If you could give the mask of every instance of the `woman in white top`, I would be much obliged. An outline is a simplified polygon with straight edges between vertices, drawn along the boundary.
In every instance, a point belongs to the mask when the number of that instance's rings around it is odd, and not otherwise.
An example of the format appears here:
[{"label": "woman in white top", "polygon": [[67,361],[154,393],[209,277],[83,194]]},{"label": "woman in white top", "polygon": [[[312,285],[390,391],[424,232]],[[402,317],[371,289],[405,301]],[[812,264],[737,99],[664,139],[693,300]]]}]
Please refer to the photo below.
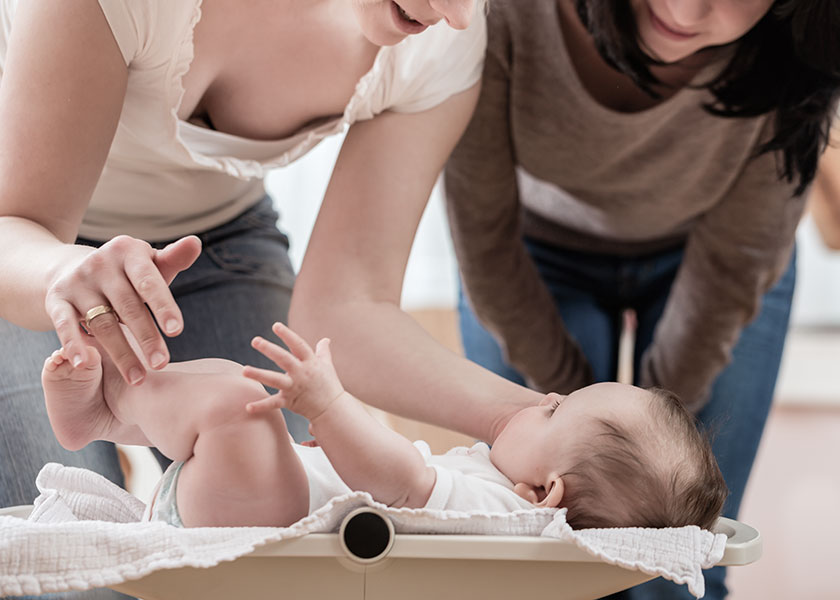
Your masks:
[{"label": "woman in white top", "polygon": [[[335,270],[302,277],[295,306],[313,310],[331,299],[307,293],[311,281],[331,277],[349,312],[323,316],[341,335],[335,346],[337,364],[354,392],[379,402],[395,397],[422,412],[429,396],[469,393],[477,407],[488,394],[517,403],[539,399],[459,359],[440,370],[455,357],[430,341],[398,307],[402,276],[416,226],[438,173],[469,119],[477,95],[486,37],[483,0],[140,0],[80,0],[73,2],[3,0],[0,4],[0,132],[0,342],[4,356],[0,370],[0,506],[32,502],[36,470],[49,460],[95,468],[120,481],[113,448],[90,446],[74,457],[60,452],[47,425],[38,377],[43,361],[60,343],[73,358],[86,343],[80,320],[110,354],[126,380],[141,386],[146,371],[116,325],[119,319],[134,332],[147,361],[156,369],[171,361],[214,355],[253,364],[259,359],[247,343],[287,313],[293,277],[286,255],[287,244],[261,184],[267,170],[293,161],[326,136],[349,128],[309,249],[317,256],[329,255]],[[478,431],[490,420],[475,413],[463,429]],[[306,424],[290,425],[301,438]],[[337,205],[345,215],[335,223]]]}]

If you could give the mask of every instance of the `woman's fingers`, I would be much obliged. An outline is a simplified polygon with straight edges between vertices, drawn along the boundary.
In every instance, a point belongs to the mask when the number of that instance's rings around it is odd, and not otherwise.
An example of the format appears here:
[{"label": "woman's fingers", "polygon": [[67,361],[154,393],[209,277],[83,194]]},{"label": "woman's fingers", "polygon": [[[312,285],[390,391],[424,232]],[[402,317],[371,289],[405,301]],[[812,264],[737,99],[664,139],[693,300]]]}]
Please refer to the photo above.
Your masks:
[{"label": "woman's fingers", "polygon": [[171,284],[176,275],[192,265],[201,253],[201,242],[199,238],[195,236],[187,236],[176,241],[161,250],[156,250],[153,259],[156,266],[165,281],[167,285]]},{"label": "woman's fingers", "polygon": [[[142,257],[126,258],[125,273],[135,293],[134,297],[139,299],[146,304],[160,327],[166,335],[173,336],[181,332],[183,325],[182,314],[163,276],[152,261]],[[141,332],[130,327],[144,348],[141,337]],[[155,329],[154,335],[165,349],[165,345]]]},{"label": "woman's fingers", "polygon": [[[200,241],[193,237],[180,240],[161,251],[154,250],[148,243],[126,236],[118,236],[85,256],[80,262],[71,265],[51,284],[45,305],[71,361],[78,360],[89,340],[77,325],[84,320],[91,310],[100,307],[110,308],[114,312],[102,311],[86,325],[86,330],[97,339],[103,351],[110,355],[121,374],[130,383],[139,383],[145,375],[146,367],[161,368],[167,364],[169,356],[165,341],[158,328],[156,321],[167,335],[176,335],[183,330],[183,317],[168,286],[176,274],[193,263],[200,251]],[[121,322],[127,330],[120,329]]]},{"label": "woman's fingers", "polygon": [[[137,385],[144,379],[146,370],[143,364],[129,343],[122,331],[117,313],[111,311],[94,317],[86,323],[85,327],[103,349],[111,358],[125,380],[133,385]],[[101,302],[95,306],[108,306],[106,302]]]},{"label": "woman's fingers", "polygon": [[[105,288],[110,303],[119,320],[130,332],[136,342],[134,349],[142,353],[148,365],[155,369],[163,368],[168,362],[169,356],[166,344],[157,327],[153,318],[142,297],[139,297],[132,281],[126,279],[118,273],[113,277],[114,281]],[[125,336],[125,329],[120,332]]]},{"label": "woman's fingers", "polygon": [[290,329],[284,324],[280,322],[276,322],[272,328],[273,332],[285,343],[293,355],[302,361],[309,359],[314,355],[313,351],[306,341]]},{"label": "woman's fingers", "polygon": [[[103,349],[112,359],[126,381],[132,384],[140,383],[145,375],[146,365],[160,369],[168,363],[169,355],[166,345],[146,304],[147,299],[152,299],[159,311],[164,307],[170,311],[178,309],[164,280],[152,261],[154,251],[148,243],[126,236],[118,236],[105,244],[92,255],[78,274],[74,287],[98,288],[104,298],[98,305],[110,306],[115,311],[96,317],[86,328],[96,339]],[[120,325],[121,321],[136,340],[137,346],[132,346]],[[80,301],[80,313],[93,307]],[[78,297],[85,297],[83,290]],[[136,354],[138,346],[141,354]]]},{"label": "woman's fingers", "polygon": [[[118,317],[108,299],[101,293],[95,293],[85,290],[72,302],[59,292],[48,293],[45,307],[53,323],[62,346],[69,361],[78,367],[84,360],[91,335],[96,337],[101,346],[112,358],[118,369],[126,381],[132,384],[138,384],[145,377],[145,368],[120,330]],[[85,324],[87,315],[92,318]],[[90,314],[96,308],[102,309]],[[84,322],[85,330],[81,329]]]},{"label": "woman's fingers", "polygon": [[118,236],[103,246],[100,251],[107,252],[111,259],[108,263],[112,275],[103,284],[121,319],[138,341],[149,363],[155,368],[163,367],[169,359],[166,345],[149,313],[150,310],[160,328],[168,335],[177,335],[182,329],[182,315],[168,286],[169,282],[160,271],[155,261],[158,251],[154,250],[148,243],[125,236]]},{"label": "woman's fingers", "polygon": [[250,366],[243,367],[243,375],[248,378],[255,380],[269,387],[280,390],[285,390],[291,388],[293,384],[293,380],[289,375],[266,369],[263,369]]}]

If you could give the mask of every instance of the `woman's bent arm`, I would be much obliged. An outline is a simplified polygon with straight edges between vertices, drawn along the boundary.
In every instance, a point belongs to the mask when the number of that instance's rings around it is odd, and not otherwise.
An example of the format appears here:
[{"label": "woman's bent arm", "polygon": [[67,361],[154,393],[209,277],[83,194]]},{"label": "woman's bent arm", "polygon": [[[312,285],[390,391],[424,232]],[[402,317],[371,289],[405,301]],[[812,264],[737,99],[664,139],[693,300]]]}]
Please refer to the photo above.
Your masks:
[{"label": "woman's bent arm", "polygon": [[[77,324],[92,307],[109,304],[136,336],[148,362],[156,369],[166,364],[169,352],[145,306],[146,303],[169,334],[181,332],[181,315],[168,289],[169,280],[198,256],[198,240],[192,239],[163,251],[155,251],[139,240],[119,239],[97,250],[74,245],[79,226],[105,162],[120,116],[127,83],[127,67],[97,0],[55,3],[49,0],[29,0],[18,4],[0,86],[0,281],[0,317],[32,330],[54,328],[71,361],[81,360],[85,336]],[[113,314],[95,320],[97,338],[127,380],[138,383],[146,370],[121,333]]]},{"label": "woman's bent arm", "polygon": [[781,278],[790,262],[797,226],[804,206],[804,197],[793,197],[794,185],[780,179],[774,154],[766,154],[752,159],[734,180],[727,196],[697,220],[688,237],[683,258],[652,340],[643,357],[640,376],[641,385],[664,387],[676,393],[690,410],[698,413],[708,400],[715,379],[730,361],[733,349],[745,326],[757,316],[761,308],[762,296]]},{"label": "woman's bent arm", "polygon": [[71,247],[105,160],[119,118],[127,75],[124,61],[96,0],[60,4],[46,0],[30,0],[18,3],[0,87],[0,183],[0,278],[5,282],[0,293],[0,316],[25,327],[41,329],[53,328],[44,306],[48,278],[62,263],[76,261],[90,251]]},{"label": "woman's bent arm", "polygon": [[497,47],[489,47],[484,66],[481,96],[473,118],[446,165],[445,176],[447,208],[455,252],[459,262],[462,280],[471,306],[479,320],[498,339],[507,362],[527,379],[530,387],[547,392],[569,393],[592,382],[591,369],[583,352],[567,330],[548,287],[542,279],[522,239],[521,209],[516,172],[515,146],[511,124],[510,45],[498,42],[510,34],[496,30]]},{"label": "woman's bent arm", "polygon": [[419,219],[445,161],[469,120],[479,90],[477,86],[430,110],[415,114],[386,113],[350,128],[322,206],[293,295],[289,323],[311,343],[322,337],[331,337],[335,365],[347,389],[370,404],[412,418],[442,426],[491,441],[513,412],[540,399],[534,392],[511,383],[446,350],[398,307],[406,264]]}]

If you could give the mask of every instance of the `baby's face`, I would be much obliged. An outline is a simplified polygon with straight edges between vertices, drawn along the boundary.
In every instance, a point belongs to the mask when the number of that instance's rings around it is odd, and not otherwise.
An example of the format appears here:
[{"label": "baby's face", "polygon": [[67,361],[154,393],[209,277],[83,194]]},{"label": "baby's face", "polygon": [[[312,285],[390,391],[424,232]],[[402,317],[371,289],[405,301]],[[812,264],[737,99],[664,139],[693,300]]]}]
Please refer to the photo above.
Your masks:
[{"label": "baby's face", "polygon": [[539,404],[519,411],[508,423],[493,443],[490,454],[492,463],[514,483],[524,483],[538,487],[545,486],[551,473],[562,474],[572,468],[581,457],[577,456],[581,444],[598,431],[596,419],[600,417],[612,419],[629,425],[647,419],[651,393],[637,387],[615,383],[599,383],[578,390],[566,396],[553,393],[547,394]]}]

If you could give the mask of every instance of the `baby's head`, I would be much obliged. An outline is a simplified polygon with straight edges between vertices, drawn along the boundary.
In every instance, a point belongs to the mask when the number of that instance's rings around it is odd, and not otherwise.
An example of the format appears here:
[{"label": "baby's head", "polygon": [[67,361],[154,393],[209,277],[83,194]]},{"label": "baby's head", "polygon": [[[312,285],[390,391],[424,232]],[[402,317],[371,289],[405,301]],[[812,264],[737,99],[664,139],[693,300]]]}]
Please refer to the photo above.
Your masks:
[{"label": "baby's head", "polygon": [[711,528],[719,514],[727,494],[726,486],[706,437],[698,431],[693,416],[684,409],[676,396],[664,390],[647,390],[618,383],[600,383],[578,390],[567,396],[548,394],[539,405],[523,409],[511,419],[493,443],[490,458],[498,469],[514,482],[516,492],[538,505],[567,507],[568,521],[576,529],[591,527],[675,527],[689,525]]}]

